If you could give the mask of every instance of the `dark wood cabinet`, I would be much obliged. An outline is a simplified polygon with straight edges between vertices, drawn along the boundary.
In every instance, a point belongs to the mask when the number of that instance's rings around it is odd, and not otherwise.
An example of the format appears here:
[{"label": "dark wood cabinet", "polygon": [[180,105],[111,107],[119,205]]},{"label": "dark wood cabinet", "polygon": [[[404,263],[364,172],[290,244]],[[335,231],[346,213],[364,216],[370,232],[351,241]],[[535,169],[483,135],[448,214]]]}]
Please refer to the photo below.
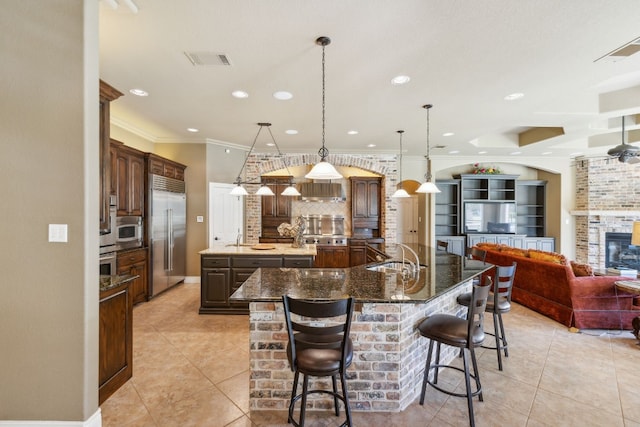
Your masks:
[{"label": "dark wood cabinet", "polygon": [[240,256],[208,255],[202,254],[201,259],[201,302],[199,314],[249,314],[248,302],[230,301],[229,297],[259,268],[279,267],[298,268],[309,268],[313,266],[313,257],[309,256],[292,255],[286,256],[279,255],[273,256]]},{"label": "dark wood cabinet", "polygon": [[99,192],[100,199],[99,218],[99,225],[101,233],[110,230],[109,203],[109,197],[111,193],[111,167],[110,144],[110,102],[115,100],[124,94],[102,81],[100,81],[99,106],[99,165],[100,169]]},{"label": "dark wood cabinet", "polygon": [[292,197],[280,195],[289,185],[291,178],[287,176],[273,177],[263,177],[261,182],[269,187],[275,194],[274,196],[267,196],[261,197],[262,230],[261,235],[264,237],[276,237],[280,236],[277,230],[278,226],[283,223],[291,223],[291,215]]},{"label": "dark wood cabinet", "polygon": [[118,141],[112,140],[112,148],[111,153],[116,156],[112,161],[112,186],[115,191],[118,216],[125,216],[129,215],[140,216],[144,216],[144,193],[145,189],[144,180],[144,153],[140,151],[127,146]]},{"label": "dark wood cabinet", "polygon": [[159,175],[179,180],[184,181],[185,177],[185,172],[186,166],[177,162],[173,161],[151,153],[146,153],[145,155],[147,162],[147,173],[152,174]]},{"label": "dark wood cabinet", "polygon": [[367,263],[367,246],[366,239],[349,239],[349,265],[353,267],[354,266],[362,265]]},{"label": "dark wood cabinet", "polygon": [[99,307],[99,404],[101,404],[120,387],[132,377],[132,304],[132,295],[130,291],[129,282],[108,290],[101,291]]},{"label": "dark wood cabinet", "polygon": [[119,252],[117,256],[117,274],[127,274],[139,276],[130,283],[130,292],[132,295],[133,305],[148,300],[148,287],[147,248],[141,248],[129,251]]},{"label": "dark wood cabinet", "polygon": [[349,246],[317,246],[317,253],[314,264],[314,267],[319,268],[346,268],[350,266],[349,261]]},{"label": "dark wood cabinet", "polygon": [[381,237],[381,211],[382,189],[382,179],[379,177],[351,177],[352,219],[352,237]]}]

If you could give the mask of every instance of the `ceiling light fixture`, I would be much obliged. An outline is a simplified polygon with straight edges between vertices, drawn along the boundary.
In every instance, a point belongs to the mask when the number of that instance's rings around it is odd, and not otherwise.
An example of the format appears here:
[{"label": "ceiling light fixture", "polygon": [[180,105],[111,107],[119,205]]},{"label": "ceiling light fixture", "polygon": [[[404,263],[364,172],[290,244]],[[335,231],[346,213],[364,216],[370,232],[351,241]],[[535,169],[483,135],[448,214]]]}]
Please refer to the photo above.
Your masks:
[{"label": "ceiling light fixture", "polygon": [[431,182],[431,175],[430,168],[431,170],[430,149],[430,109],[434,106],[431,104],[425,104],[422,108],[426,109],[427,113],[427,128],[426,151],[426,160],[427,166],[425,176],[425,180],[416,191],[418,193],[441,193],[435,183]]},{"label": "ceiling light fixture", "polygon": [[403,150],[402,145],[402,136],[405,130],[399,130],[396,132],[400,135],[400,139],[399,146],[400,144],[399,161],[399,187],[394,193],[391,197],[394,198],[406,198],[410,197],[406,190],[403,189],[402,166],[402,154]]},{"label": "ceiling light fixture", "polygon": [[289,100],[293,98],[293,96],[290,92],[284,91],[277,91],[273,93],[273,97],[279,100]]},{"label": "ceiling light fixture", "polygon": [[359,132],[356,130],[350,130],[346,133],[349,135],[357,135]]},{"label": "ceiling light fixture", "polygon": [[395,86],[399,85],[403,85],[408,83],[411,80],[409,76],[403,75],[399,75],[394,77],[391,79],[391,84]]},{"label": "ceiling light fixture", "polygon": [[273,143],[267,145],[272,145],[276,147],[279,157],[283,158],[283,162],[285,166],[289,180],[289,184],[287,188],[280,194],[286,196],[300,196],[301,194],[294,185],[292,181],[293,177],[288,167],[287,159],[283,155],[270,129],[271,123],[259,123],[260,126],[266,126],[272,139]]},{"label": "ceiling light fixture", "polygon": [[321,159],[316,165],[314,165],[310,172],[304,176],[308,179],[323,179],[327,180],[336,179],[341,179],[342,175],[338,173],[334,166],[329,163],[326,159],[329,153],[325,146],[325,86],[326,82],[325,75],[325,48],[331,41],[329,37],[322,36],[315,40],[317,44],[322,46],[322,146],[318,152]]},{"label": "ceiling light fixture", "polygon": [[248,98],[249,96],[247,92],[240,90],[236,90],[231,93],[231,95],[234,97],[240,99]]},{"label": "ceiling light fixture", "polygon": [[640,155],[640,148],[636,146],[625,143],[625,116],[622,116],[622,144],[619,145],[609,150],[607,154],[618,159],[621,163],[626,163],[632,158],[634,158]]},{"label": "ceiling light fixture", "polygon": [[149,94],[148,92],[142,89],[136,88],[130,90],[130,93],[137,96],[144,97],[148,96]]},{"label": "ceiling light fixture", "polygon": [[187,131],[194,133],[200,132],[199,131],[199,129],[195,128],[187,128]]},{"label": "ceiling light fixture", "polygon": [[[245,196],[249,194],[243,186],[243,184],[251,183],[251,181],[242,181],[242,174],[245,168],[247,161],[253,150],[259,135],[263,127],[268,127],[272,124],[268,123],[258,123],[259,127],[258,131],[250,148],[246,156],[240,171],[237,178],[235,182],[236,185],[229,194],[236,196]],[[264,196],[268,195],[271,196],[276,195],[269,188],[264,185],[262,185],[256,193],[256,195]]]},{"label": "ceiling light fixture", "polygon": [[524,97],[524,93],[511,93],[513,94],[506,95],[503,100],[512,101],[523,98]]}]

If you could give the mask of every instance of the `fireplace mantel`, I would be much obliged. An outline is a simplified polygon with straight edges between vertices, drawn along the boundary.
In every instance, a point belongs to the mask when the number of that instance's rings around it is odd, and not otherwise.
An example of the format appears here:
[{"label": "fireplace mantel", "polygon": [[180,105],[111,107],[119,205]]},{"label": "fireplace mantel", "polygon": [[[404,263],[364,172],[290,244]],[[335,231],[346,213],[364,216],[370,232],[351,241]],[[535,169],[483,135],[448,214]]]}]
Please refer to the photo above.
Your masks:
[{"label": "fireplace mantel", "polygon": [[569,215],[576,216],[636,216],[640,217],[640,210],[572,210]]}]

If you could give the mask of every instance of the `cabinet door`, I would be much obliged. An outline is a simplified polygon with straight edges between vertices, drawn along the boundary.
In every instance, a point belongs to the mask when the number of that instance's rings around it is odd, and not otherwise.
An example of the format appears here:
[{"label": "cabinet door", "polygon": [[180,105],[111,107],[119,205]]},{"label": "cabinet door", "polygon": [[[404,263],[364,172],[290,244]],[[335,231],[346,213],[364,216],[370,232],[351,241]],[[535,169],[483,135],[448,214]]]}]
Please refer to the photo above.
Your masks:
[{"label": "cabinet door", "polygon": [[128,159],[129,163],[128,184],[127,188],[128,194],[128,215],[143,216],[144,196],[144,160],[143,156],[130,155]]},{"label": "cabinet door", "polygon": [[366,250],[366,246],[351,246],[349,256],[350,260],[349,263],[351,267],[355,266],[362,265],[367,263]]},{"label": "cabinet door", "polygon": [[148,297],[148,289],[147,260],[146,249],[141,249],[118,254],[117,262],[117,274],[128,274],[140,277],[130,282],[130,290],[133,300],[133,304],[136,304],[140,302],[147,301]]},{"label": "cabinet door", "polygon": [[379,217],[380,213],[380,180],[376,178],[375,180],[353,179],[352,184],[352,216],[355,218],[365,218],[370,219]]},{"label": "cabinet door", "polygon": [[128,183],[129,167],[128,156],[125,152],[118,150],[116,154],[115,167],[115,183],[117,210],[117,216],[124,216],[128,215],[129,203]]},{"label": "cabinet door", "polygon": [[221,269],[202,269],[201,286],[201,307],[224,307],[228,306],[228,299],[230,288],[230,268],[223,268]]},{"label": "cabinet door", "polygon": [[[233,268],[232,273],[231,287],[229,295],[230,296],[254,273],[256,269],[252,268]],[[229,301],[229,305],[232,307],[237,307],[248,308],[248,302],[233,301]]]},{"label": "cabinet door", "polygon": [[349,267],[349,252],[348,247],[338,247],[326,246],[317,248],[317,255],[315,260],[314,267],[319,268],[345,268]]}]

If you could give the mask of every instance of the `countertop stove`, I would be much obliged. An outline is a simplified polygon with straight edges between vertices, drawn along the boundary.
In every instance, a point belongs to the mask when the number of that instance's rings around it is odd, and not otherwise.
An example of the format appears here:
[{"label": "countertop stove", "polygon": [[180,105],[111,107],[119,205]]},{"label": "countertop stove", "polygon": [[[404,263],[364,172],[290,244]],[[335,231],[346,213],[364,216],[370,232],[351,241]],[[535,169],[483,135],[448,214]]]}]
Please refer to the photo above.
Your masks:
[{"label": "countertop stove", "polygon": [[348,237],[344,235],[303,235],[306,244],[311,244],[331,246],[346,246],[348,242]]}]

